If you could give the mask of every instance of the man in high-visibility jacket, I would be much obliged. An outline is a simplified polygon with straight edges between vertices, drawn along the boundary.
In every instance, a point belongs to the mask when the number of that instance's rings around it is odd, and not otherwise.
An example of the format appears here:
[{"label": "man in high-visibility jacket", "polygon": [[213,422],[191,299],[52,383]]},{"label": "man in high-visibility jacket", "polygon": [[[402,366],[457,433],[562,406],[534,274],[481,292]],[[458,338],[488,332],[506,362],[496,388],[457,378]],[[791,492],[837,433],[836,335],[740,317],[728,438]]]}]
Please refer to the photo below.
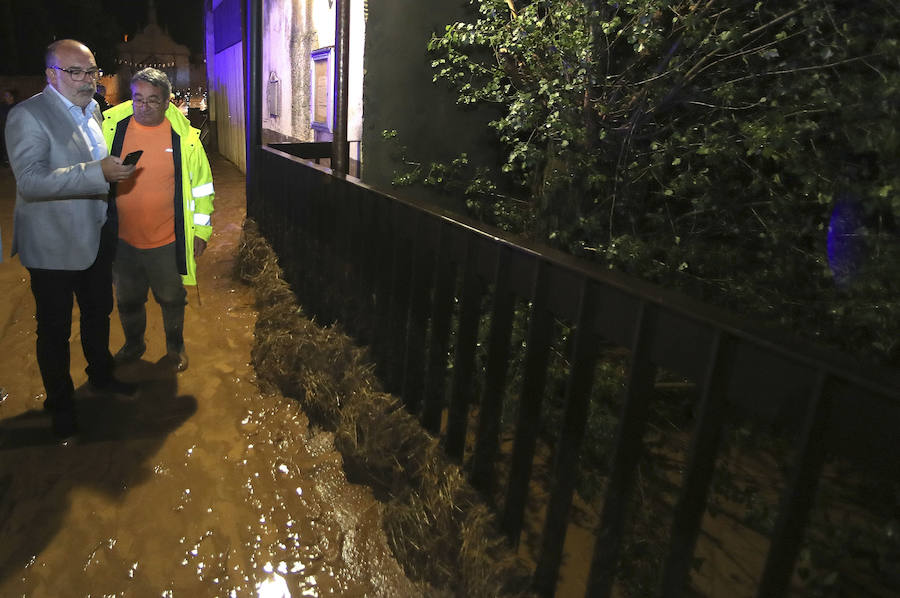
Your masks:
[{"label": "man in high-visibility jacket", "polygon": [[151,289],[162,311],[167,357],[177,371],[183,371],[189,366],[183,335],[186,294],[184,285],[196,285],[196,258],[202,254],[212,233],[211,219],[214,195],[210,166],[199,138],[199,132],[171,101],[171,85],[164,72],[147,67],[133,75],[131,82],[132,100],[112,107],[104,113],[103,134],[111,154],[123,157],[134,151],[141,150],[135,176],[113,190],[118,218],[118,243],[113,271],[118,309],[126,341],[114,358],[120,364],[140,358],[146,350],[145,338],[147,293]]}]

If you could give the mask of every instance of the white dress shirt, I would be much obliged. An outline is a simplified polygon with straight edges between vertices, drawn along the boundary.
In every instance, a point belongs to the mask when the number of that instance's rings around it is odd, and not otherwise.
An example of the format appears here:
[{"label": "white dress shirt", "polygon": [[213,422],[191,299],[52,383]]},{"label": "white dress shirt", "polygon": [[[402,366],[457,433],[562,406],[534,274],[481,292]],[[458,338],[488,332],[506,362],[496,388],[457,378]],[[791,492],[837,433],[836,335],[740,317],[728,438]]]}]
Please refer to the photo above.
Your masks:
[{"label": "white dress shirt", "polygon": [[93,98],[84,110],[70,101],[51,85],[47,87],[58,96],[66,106],[71,117],[76,126],[81,133],[95,160],[100,160],[107,157],[108,153],[99,123],[93,116],[99,105]]}]

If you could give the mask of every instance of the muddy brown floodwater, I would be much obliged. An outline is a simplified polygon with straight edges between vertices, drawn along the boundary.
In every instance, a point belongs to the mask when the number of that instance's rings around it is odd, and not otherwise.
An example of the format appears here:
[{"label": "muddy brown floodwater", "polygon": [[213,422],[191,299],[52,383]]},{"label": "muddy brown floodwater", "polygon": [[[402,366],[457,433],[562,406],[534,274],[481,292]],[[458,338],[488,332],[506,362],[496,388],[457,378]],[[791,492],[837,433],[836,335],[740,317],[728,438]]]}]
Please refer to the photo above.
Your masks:
[{"label": "muddy brown floodwater", "polygon": [[[347,482],[330,434],[312,428],[294,401],[258,390],[250,360],[255,317],[250,290],[234,280],[231,274],[244,214],[244,178],[232,164],[215,155],[211,157],[217,194],[214,237],[200,263],[199,289],[189,288],[185,333],[191,368],[178,376],[157,362],[165,353],[160,312],[152,298],[148,305],[148,350],[143,360],[118,370],[122,378],[140,383],[139,395],[129,400],[92,396],[87,390],[75,312],[72,339],[72,362],[82,434],[79,444],[62,448],[54,442],[41,406],[43,390],[35,357],[34,307],[26,271],[10,253],[15,185],[9,169],[0,168],[0,228],[3,234],[4,262],[0,264],[0,385],[8,394],[0,403],[0,596],[237,596],[417,596],[423,593],[404,574],[388,549],[381,525],[381,507],[367,488]],[[124,341],[116,313],[112,317],[111,347],[114,352]]]}]

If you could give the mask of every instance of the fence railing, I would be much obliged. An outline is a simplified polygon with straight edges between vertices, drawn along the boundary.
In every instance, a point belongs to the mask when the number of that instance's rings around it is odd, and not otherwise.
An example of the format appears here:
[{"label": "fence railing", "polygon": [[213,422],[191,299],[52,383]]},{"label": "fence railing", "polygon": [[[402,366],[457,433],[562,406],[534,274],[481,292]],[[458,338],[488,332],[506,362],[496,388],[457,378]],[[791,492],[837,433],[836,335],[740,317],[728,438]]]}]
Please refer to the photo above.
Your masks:
[{"label": "fence railing", "polygon": [[[691,583],[695,552],[723,443],[723,428],[734,412],[778,430],[791,443],[774,520],[755,583],[755,595],[767,598],[787,596],[825,463],[835,457],[867,466],[900,463],[896,432],[900,427],[900,384],[894,372],[856,367],[846,357],[778,338],[711,307],[540,246],[523,244],[427,206],[390,196],[281,151],[262,147],[256,157],[259,169],[248,196],[248,211],[272,245],[304,309],[322,322],[336,321],[371,348],[386,388],[399,396],[429,431],[440,436],[447,454],[464,465],[474,486],[495,500],[502,531],[515,546],[522,536],[538,458],[549,470],[543,527],[533,552],[535,589],[550,596],[556,589],[584,444],[586,423],[597,406],[592,398],[598,361],[616,353],[627,356],[627,370],[602,498],[589,574],[581,583],[587,596],[609,596],[616,581],[639,465],[647,453],[646,437],[661,374],[675,375],[692,394],[690,443],[677,479],[657,595],[680,596]],[[565,352],[565,389],[556,403],[558,418],[548,418],[548,377],[561,346]],[[556,421],[551,460],[541,456],[548,419]],[[512,362],[522,379],[517,396],[508,386]]]}]

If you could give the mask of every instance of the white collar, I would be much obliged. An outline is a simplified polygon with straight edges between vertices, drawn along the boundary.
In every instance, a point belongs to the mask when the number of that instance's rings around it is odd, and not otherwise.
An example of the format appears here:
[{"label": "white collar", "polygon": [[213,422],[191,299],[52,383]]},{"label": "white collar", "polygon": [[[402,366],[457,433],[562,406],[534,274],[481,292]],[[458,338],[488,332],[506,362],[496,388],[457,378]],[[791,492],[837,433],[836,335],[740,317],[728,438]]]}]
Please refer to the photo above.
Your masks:
[{"label": "white collar", "polygon": [[67,98],[52,85],[48,83],[47,87],[54,92],[59,99],[63,102],[69,112],[72,112],[73,108],[77,109],[79,117],[84,118],[91,117],[98,108],[99,106],[95,99],[92,98],[89,104],[83,109],[79,106],[76,105]]}]

